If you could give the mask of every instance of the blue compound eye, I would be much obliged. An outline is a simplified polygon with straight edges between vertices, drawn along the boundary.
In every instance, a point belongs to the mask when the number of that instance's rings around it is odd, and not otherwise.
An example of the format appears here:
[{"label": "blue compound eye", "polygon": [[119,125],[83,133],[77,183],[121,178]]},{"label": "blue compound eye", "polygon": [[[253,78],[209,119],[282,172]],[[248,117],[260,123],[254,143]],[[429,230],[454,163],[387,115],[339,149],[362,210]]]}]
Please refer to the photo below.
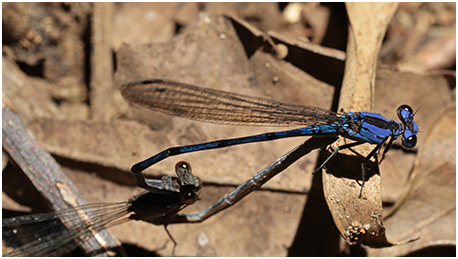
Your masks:
[{"label": "blue compound eye", "polygon": [[398,107],[397,112],[398,116],[401,121],[405,122],[408,117],[412,117],[413,115],[413,110],[410,106],[406,105],[402,105]]},{"label": "blue compound eye", "polygon": [[402,145],[407,148],[411,148],[415,147],[417,142],[417,138],[416,135],[412,135],[406,138],[404,137],[402,137]]}]

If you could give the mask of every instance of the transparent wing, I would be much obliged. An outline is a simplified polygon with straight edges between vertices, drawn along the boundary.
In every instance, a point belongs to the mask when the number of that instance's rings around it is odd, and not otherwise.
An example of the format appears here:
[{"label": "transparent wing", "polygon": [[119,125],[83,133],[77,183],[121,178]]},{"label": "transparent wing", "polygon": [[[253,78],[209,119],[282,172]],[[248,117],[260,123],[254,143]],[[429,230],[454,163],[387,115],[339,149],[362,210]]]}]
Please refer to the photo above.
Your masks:
[{"label": "transparent wing", "polygon": [[313,107],[287,104],[264,98],[254,97],[222,91],[169,81],[157,79],[129,83],[121,86],[121,95],[128,100],[145,107],[172,115],[190,119],[222,124],[264,126],[268,125],[273,126],[318,125],[331,123],[340,120],[339,114],[324,109]]},{"label": "transparent wing", "polygon": [[[48,213],[28,215],[10,218],[2,219],[2,227],[3,243],[5,247],[2,256],[57,256],[65,254],[71,251],[85,241],[95,233],[106,227],[122,223],[128,220],[125,216],[129,214],[128,208],[130,204],[126,202],[120,203],[109,203],[91,204],[75,207],[61,211]],[[76,225],[70,228],[65,227],[64,222],[78,222]]]}]

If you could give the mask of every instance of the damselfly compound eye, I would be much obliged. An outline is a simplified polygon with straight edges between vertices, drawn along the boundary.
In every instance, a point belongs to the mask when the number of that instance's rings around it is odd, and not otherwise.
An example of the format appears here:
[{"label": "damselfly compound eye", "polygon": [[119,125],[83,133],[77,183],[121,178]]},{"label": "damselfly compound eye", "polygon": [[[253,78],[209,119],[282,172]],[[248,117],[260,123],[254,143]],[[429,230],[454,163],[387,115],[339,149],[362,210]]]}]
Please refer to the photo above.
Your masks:
[{"label": "damselfly compound eye", "polygon": [[406,105],[402,105],[398,107],[397,112],[398,116],[401,121],[405,122],[408,117],[413,117],[413,110],[410,106]]},{"label": "damselfly compound eye", "polygon": [[413,136],[410,136],[406,138],[403,137],[402,140],[402,145],[407,148],[412,148],[416,146],[417,140],[417,139],[416,135],[411,135]]},{"label": "damselfly compound eye", "polygon": [[177,162],[177,164],[175,166],[176,169],[180,168],[189,170],[190,172],[191,170],[191,165],[188,163],[184,161],[179,161],[181,162]]}]

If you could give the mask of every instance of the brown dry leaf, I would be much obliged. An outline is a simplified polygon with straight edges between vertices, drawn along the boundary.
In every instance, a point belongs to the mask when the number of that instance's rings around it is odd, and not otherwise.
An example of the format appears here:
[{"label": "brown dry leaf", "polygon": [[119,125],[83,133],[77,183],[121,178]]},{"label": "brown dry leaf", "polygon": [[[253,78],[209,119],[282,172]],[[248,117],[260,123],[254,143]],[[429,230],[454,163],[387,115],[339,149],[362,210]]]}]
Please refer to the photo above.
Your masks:
[{"label": "brown dry leaf", "polygon": [[[134,121],[114,120],[108,122],[89,120],[79,121],[38,118],[28,124],[28,128],[34,134],[38,141],[44,145],[46,149],[56,155],[78,161],[98,165],[123,171],[124,179],[131,178],[129,171],[133,161],[137,160],[139,154],[143,154],[151,152],[148,146],[154,143],[164,143],[164,139],[159,136],[154,134],[149,128]],[[159,174],[174,176],[174,173],[170,166],[169,170],[165,170]],[[138,145],[138,139],[141,139],[147,145]],[[112,175],[111,178],[118,178]],[[86,137],[90,134],[91,138]]]},{"label": "brown dry leaf", "polygon": [[390,215],[385,221],[389,240],[398,243],[402,243],[413,238],[420,238],[416,241],[403,245],[381,249],[368,249],[369,256],[404,256],[424,248],[442,245],[456,246],[456,117],[456,106],[451,106],[435,122],[434,126],[425,132],[426,138],[417,159],[418,164],[411,176],[408,187],[405,192],[404,197],[397,202],[389,213]]},{"label": "brown dry leaf", "polygon": [[175,29],[175,22],[171,18],[178,12],[187,6],[196,5],[196,3],[119,3],[115,5],[116,10],[113,19],[113,38],[111,39],[111,43],[114,50],[118,50],[123,43],[128,44],[142,44],[154,42],[167,42],[173,38]]},{"label": "brown dry leaf", "polygon": [[91,41],[92,48],[91,63],[91,77],[90,86],[92,90],[90,93],[91,106],[92,110],[91,119],[108,121],[112,116],[113,111],[112,104],[112,93],[113,81],[112,77],[113,71],[113,63],[111,46],[113,29],[112,24],[112,19],[114,11],[114,3],[94,3],[93,10],[93,17],[91,25],[92,36]]},{"label": "brown dry leaf", "polygon": [[311,29],[313,33],[312,39],[312,43],[320,44],[325,36],[327,28],[328,28],[330,19],[330,14],[331,14],[330,10],[321,5],[317,3],[305,3],[302,10],[302,14],[303,18],[307,24],[310,24]]},{"label": "brown dry leaf", "polygon": [[[50,85],[52,97],[65,104],[66,108],[72,106],[69,110],[73,111],[78,110],[85,112],[88,110],[79,109],[87,97],[87,88],[84,81],[85,58],[85,52],[83,40],[88,13],[86,12],[87,3],[68,4],[66,12],[58,3],[8,3],[3,5],[3,23],[5,27],[5,41],[3,45],[3,51],[20,65],[22,70],[37,81],[48,80],[44,84]],[[64,113],[66,117],[85,117],[72,113]],[[82,9],[84,14],[78,13],[72,13],[72,8]]]},{"label": "brown dry leaf", "polygon": [[48,18],[53,15],[48,5],[43,3],[2,3],[2,24],[6,35],[5,39],[7,43],[16,42],[11,47],[14,51],[17,59],[24,62],[30,66],[35,66],[48,54],[53,51],[49,47],[50,43],[56,40],[59,35],[60,24],[56,21]]},{"label": "brown dry leaf", "polygon": [[213,3],[205,3],[203,4],[206,11],[211,15],[219,16],[220,15],[231,15],[236,16],[248,22],[261,30],[266,31],[271,30],[276,28],[281,20],[281,14],[278,7],[278,4],[273,2],[267,3],[251,3],[247,2],[243,3],[232,2],[228,3],[224,2]]},{"label": "brown dry leaf", "polygon": [[438,38],[431,41],[414,55],[407,60],[402,62],[397,65],[400,71],[414,71],[420,73],[427,71],[431,71],[451,67],[456,61],[455,57],[456,55],[456,28],[455,27],[449,28]]},{"label": "brown dry leaf", "polygon": [[393,15],[397,7],[397,3],[349,3],[346,4],[350,22],[349,40],[347,48],[347,56],[345,72],[345,77],[342,88],[340,103],[340,108],[350,111],[357,110],[372,110],[374,99],[375,68],[378,59],[378,55],[387,26]]},{"label": "brown dry leaf", "polygon": [[431,3],[414,3],[401,3],[389,27],[381,53],[381,60],[386,64],[395,64],[403,71],[415,71],[418,73],[424,73],[428,71],[453,68],[455,62],[456,46],[456,3],[452,2],[446,3],[437,2]]},{"label": "brown dry leaf", "polygon": [[[326,200],[335,223],[341,234],[347,244],[354,244],[358,242],[375,247],[381,247],[390,245],[386,240],[382,217],[381,182],[378,167],[375,163],[368,164],[364,189],[360,198],[361,186],[357,184],[356,180],[361,180],[361,157],[347,150],[343,152],[347,155],[344,160],[340,154],[333,162],[328,164],[323,177],[323,187]],[[376,65],[379,51],[386,28],[397,6],[395,3],[346,3],[350,23],[345,72],[341,93],[339,108],[348,111],[368,111],[373,106]],[[364,157],[369,154],[369,150],[375,148],[364,144],[364,148],[354,148]],[[333,145],[335,149],[347,142],[341,140]]]},{"label": "brown dry leaf", "polygon": [[7,193],[3,192],[2,193],[2,209],[5,210],[11,210],[23,212],[29,212],[31,211],[30,207],[29,207],[22,205],[14,200],[15,199],[10,198]]},{"label": "brown dry leaf", "polygon": [[[9,106],[12,109],[20,116],[25,123],[37,117],[50,117],[59,118],[60,114],[57,107],[52,101],[49,95],[50,84],[42,80],[36,79],[32,80],[24,73],[11,61],[4,57],[3,56],[2,61],[3,68],[2,71],[2,97],[3,105]],[[30,98],[32,95],[34,98]]]}]

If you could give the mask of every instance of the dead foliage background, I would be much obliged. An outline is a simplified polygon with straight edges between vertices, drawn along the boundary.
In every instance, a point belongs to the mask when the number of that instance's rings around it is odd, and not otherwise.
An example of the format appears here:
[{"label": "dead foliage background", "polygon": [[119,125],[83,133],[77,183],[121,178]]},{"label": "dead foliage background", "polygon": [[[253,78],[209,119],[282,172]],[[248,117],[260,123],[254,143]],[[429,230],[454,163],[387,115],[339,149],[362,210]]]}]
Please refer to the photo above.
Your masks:
[{"label": "dead foliage background", "polygon": [[[321,174],[311,175],[317,165],[318,150],[307,155],[235,206],[199,224],[170,226],[169,230],[178,242],[176,254],[186,256],[321,256],[358,255],[378,256],[433,255],[454,255],[456,243],[456,160],[456,129],[455,92],[456,28],[455,3],[405,3],[382,7],[378,13],[359,5],[300,3],[3,3],[2,107],[8,107],[18,114],[34,138],[53,155],[88,202],[124,201],[140,191],[128,170],[131,165],[168,147],[279,130],[275,128],[223,126],[172,117],[130,104],[120,97],[119,84],[147,78],[165,78],[196,85],[273,99],[284,102],[333,109],[358,105],[351,97],[356,93],[373,111],[396,120],[396,107],[405,103],[417,110],[415,118],[421,130],[417,147],[410,151],[403,150],[397,142],[372,179],[375,190],[368,195],[381,201],[372,208],[355,202],[356,196],[337,194],[347,190],[330,184],[333,180],[323,173],[324,193]],[[170,158],[146,171],[149,177],[174,176],[174,164],[181,159],[190,162],[194,173],[205,182],[200,202],[185,210],[189,212],[203,209],[304,140],[296,138],[202,152]],[[3,152],[3,215],[46,211],[48,207],[24,177],[9,155]],[[170,255],[172,245],[163,228],[140,222],[131,222],[108,230],[122,243],[127,256]],[[342,208],[377,220],[381,225],[374,240],[386,239],[380,249],[364,245],[347,245],[338,231],[354,218],[338,219],[335,212]],[[348,70],[350,60],[360,64],[364,53],[373,64],[375,80],[370,91],[371,71],[354,72]],[[366,78],[368,91],[341,91],[342,83],[357,86]],[[379,24],[379,37],[375,35],[369,21],[377,21],[382,16],[387,25]],[[375,40],[374,49],[370,48],[370,40]]]}]

